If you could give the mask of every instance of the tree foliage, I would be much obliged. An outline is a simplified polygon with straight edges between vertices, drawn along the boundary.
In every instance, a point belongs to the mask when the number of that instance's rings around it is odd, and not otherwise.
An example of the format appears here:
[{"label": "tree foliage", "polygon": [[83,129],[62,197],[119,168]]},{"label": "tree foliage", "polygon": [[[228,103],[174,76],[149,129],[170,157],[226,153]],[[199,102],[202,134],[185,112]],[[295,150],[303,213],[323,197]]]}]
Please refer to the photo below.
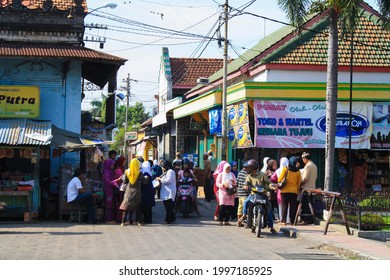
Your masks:
[{"label": "tree foliage", "polygon": [[[137,131],[142,123],[146,121],[149,117],[149,113],[146,113],[143,104],[138,102],[134,105],[128,107],[128,116],[127,131]],[[117,107],[116,114],[116,122],[119,130],[114,139],[115,143],[111,145],[111,149],[118,151],[123,154],[123,150],[125,133],[124,125],[126,117],[126,106],[122,105]]]},{"label": "tree foliage", "polygon": [[[136,102],[136,104],[132,106],[129,106],[128,111],[128,116],[127,131],[133,131],[132,127],[135,126],[139,125],[145,121],[149,118],[149,113],[146,113],[143,104],[140,102]],[[126,106],[117,106],[116,116],[116,120],[118,127],[122,128],[124,125],[126,117]]]}]

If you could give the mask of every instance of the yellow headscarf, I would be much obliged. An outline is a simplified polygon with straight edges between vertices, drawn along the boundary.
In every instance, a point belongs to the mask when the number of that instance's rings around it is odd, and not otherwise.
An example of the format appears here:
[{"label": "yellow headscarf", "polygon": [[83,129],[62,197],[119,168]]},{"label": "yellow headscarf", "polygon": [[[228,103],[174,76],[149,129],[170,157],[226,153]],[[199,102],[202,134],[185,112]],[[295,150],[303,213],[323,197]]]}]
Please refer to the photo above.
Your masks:
[{"label": "yellow headscarf", "polygon": [[131,184],[134,184],[136,181],[139,175],[141,166],[141,162],[136,158],[132,159],[129,165],[129,167],[125,172]]}]

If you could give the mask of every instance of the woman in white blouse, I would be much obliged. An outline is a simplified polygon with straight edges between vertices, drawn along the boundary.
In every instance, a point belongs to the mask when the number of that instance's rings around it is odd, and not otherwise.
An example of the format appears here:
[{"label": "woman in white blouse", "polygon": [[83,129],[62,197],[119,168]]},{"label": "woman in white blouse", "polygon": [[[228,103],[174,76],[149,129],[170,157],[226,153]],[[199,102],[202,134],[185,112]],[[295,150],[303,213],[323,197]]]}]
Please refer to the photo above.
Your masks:
[{"label": "woman in white blouse", "polygon": [[174,204],[176,193],[176,174],[174,170],[170,161],[164,160],[161,164],[162,169],[164,173],[159,177],[155,177],[160,183],[160,197],[163,201],[166,212],[165,223],[170,224],[176,221],[174,210]]}]

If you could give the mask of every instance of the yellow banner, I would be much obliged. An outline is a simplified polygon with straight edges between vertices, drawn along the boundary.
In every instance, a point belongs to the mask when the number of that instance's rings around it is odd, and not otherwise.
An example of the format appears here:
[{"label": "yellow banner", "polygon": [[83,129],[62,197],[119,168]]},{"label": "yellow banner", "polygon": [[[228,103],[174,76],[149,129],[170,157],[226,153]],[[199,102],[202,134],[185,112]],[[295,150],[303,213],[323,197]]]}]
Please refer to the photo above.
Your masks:
[{"label": "yellow banner", "polygon": [[40,111],[40,96],[39,87],[35,86],[8,86],[0,85],[0,118],[38,118]]}]

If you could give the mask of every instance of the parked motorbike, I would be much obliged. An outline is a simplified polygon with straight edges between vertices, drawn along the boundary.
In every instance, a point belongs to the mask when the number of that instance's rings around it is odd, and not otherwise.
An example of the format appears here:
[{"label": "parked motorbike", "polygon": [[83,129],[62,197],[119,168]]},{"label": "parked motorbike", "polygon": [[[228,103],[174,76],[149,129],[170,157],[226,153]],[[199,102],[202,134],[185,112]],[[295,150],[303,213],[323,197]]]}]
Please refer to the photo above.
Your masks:
[{"label": "parked motorbike", "polygon": [[250,201],[252,210],[250,211],[251,215],[247,215],[251,218],[251,226],[252,232],[256,234],[257,237],[260,237],[262,229],[266,227],[267,223],[267,217],[268,197],[265,190],[263,186],[258,186],[258,185],[251,189],[252,194]]}]

